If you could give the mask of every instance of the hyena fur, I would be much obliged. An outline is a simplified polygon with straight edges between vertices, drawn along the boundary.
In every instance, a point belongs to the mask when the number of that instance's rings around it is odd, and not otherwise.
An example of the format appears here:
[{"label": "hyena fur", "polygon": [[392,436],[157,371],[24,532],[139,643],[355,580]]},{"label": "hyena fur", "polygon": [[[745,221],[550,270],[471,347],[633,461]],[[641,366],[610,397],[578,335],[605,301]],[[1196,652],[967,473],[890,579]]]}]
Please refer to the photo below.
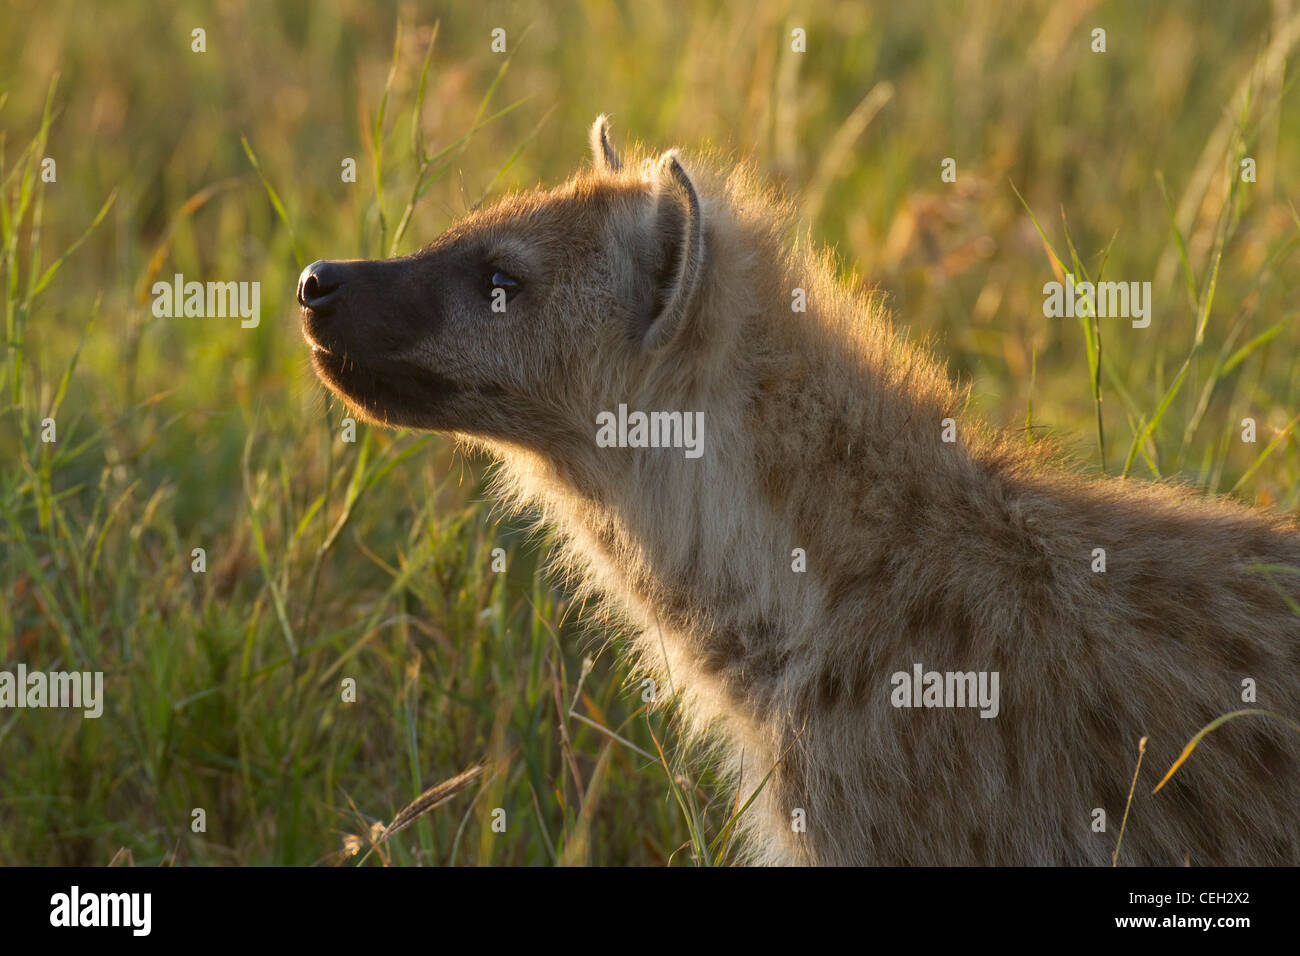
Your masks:
[{"label": "hyena fur", "polygon": [[[745,797],[773,771],[743,819],[751,862],[839,864],[1110,864],[1142,737],[1148,740],[1120,858],[1130,864],[1300,864],[1300,732],[1272,716],[1242,715],[1211,733],[1159,793],[1150,791],[1193,735],[1217,716],[1248,707],[1300,714],[1300,619],[1287,604],[1297,594],[1300,532],[1292,521],[1173,486],[1084,475],[1049,444],[997,432],[966,415],[967,398],[928,351],[895,332],[878,297],[838,281],[832,257],[791,240],[793,209],[761,186],[752,172],[673,152],[622,162],[600,117],[591,131],[594,163],[557,188],[522,192],[470,213],[417,255],[385,261],[317,261],[299,279],[303,327],[319,377],[373,423],[445,431],[500,460],[499,493],[559,533],[558,567],[632,632],[631,651],[694,736],[714,743]],[[703,455],[692,459],[673,447],[600,447],[597,421],[619,408],[703,412]],[[895,707],[892,674],[936,670],[998,674],[1001,704],[991,719],[970,708]],[[1252,681],[1258,703],[1241,703]]]}]

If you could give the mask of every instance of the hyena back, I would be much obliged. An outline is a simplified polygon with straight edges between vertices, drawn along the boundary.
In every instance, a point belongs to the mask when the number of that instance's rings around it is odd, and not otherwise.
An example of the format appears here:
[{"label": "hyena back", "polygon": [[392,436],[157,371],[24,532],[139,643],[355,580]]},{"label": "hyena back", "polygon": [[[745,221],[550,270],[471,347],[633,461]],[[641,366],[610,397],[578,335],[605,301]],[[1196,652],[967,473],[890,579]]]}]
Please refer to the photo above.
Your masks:
[{"label": "hyena back", "polygon": [[[592,132],[594,164],[554,190],[520,193],[465,217],[419,254],[389,261],[314,262],[299,278],[304,330],[319,377],[373,422],[443,431],[489,451],[503,463],[499,492],[561,533],[560,564],[616,618],[634,625],[633,651],[694,734],[714,740],[747,795],[775,768],[746,817],[749,860],[778,863],[877,864],[1110,864],[1142,737],[1149,739],[1125,834],[1122,861],[1143,864],[1300,864],[1300,734],[1272,716],[1244,715],[1213,732],[1158,794],[1150,788],[1201,726],[1229,711],[1258,706],[1295,718],[1300,707],[1300,619],[1287,606],[1299,580],[1278,566],[1300,567],[1300,531],[1283,519],[1167,486],[1087,477],[1054,461],[1046,443],[1009,439],[963,415],[966,398],[929,354],[896,334],[876,297],[837,283],[833,261],[787,240],[793,215],[746,173],[683,160],[676,152],[623,164],[599,118]],[[702,454],[693,458],[678,447],[611,447],[597,435],[618,409],[703,413]],[[998,676],[996,716],[968,707],[895,706],[916,667]],[[1242,704],[1243,686],[1254,686],[1258,704]]]}]

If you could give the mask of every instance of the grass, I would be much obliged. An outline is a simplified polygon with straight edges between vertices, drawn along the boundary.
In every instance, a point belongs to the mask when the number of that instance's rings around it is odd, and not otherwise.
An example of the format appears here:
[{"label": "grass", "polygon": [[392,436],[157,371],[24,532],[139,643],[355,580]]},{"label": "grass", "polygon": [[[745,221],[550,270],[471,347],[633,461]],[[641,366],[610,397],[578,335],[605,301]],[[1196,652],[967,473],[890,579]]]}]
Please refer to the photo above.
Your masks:
[{"label": "grass", "polygon": [[[606,633],[540,568],[548,546],[483,500],[488,464],[433,437],[357,429],[355,443],[340,441],[343,408],[325,400],[308,371],[292,298],[297,271],[314,258],[400,254],[415,250],[466,208],[507,189],[558,180],[586,159],[585,128],[599,111],[613,114],[615,136],[689,148],[711,142],[751,158],[803,203],[812,234],[881,286],[913,335],[931,337],[992,422],[1064,438],[1091,469],[1178,481],[1286,511],[1300,508],[1298,312],[1300,96],[1288,72],[1300,28],[1267,3],[858,5],[854,4],[456,5],[437,24],[367,3],[116,5],[111,16],[57,0],[8,4],[0,15],[0,246],[5,314],[0,415],[0,662],[105,671],[105,715],[96,721],[58,710],[0,711],[0,863],[667,864],[728,863],[744,801],[680,748],[670,721],[646,715],[638,684]],[[1154,283],[1151,328],[1086,316],[1077,323],[1043,318],[1042,285],[1064,272]],[[153,317],[149,288],[173,276],[262,282],[262,323]],[[791,28],[808,30],[808,54],[789,53]],[[1108,29],[1108,53],[1090,52],[1092,27]],[[507,30],[507,54],[489,50],[495,26]],[[1245,417],[1258,422],[1257,444],[1239,440]],[[939,180],[945,157],[957,160],[957,183]],[[207,53],[190,52],[194,28],[206,29]],[[1245,157],[1256,160],[1255,183],[1237,174]],[[44,158],[56,160],[56,181],[42,181]]]}]

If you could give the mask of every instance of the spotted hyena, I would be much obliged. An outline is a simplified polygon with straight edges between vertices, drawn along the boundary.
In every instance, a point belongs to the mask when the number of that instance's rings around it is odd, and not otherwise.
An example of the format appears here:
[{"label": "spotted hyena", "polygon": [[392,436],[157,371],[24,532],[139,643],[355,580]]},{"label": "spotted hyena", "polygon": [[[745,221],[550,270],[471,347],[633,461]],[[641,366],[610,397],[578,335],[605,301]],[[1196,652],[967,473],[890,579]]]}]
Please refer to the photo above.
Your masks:
[{"label": "spotted hyena", "polygon": [[895,333],[878,299],[837,283],[831,258],[788,242],[793,213],[744,170],[729,170],[676,152],[621,162],[601,117],[592,129],[593,165],[554,189],[520,192],[465,217],[418,254],[386,261],[318,261],[301,273],[302,326],[318,376],[372,422],[442,431],[486,450],[503,462],[499,492],[561,532],[560,563],[613,614],[635,626],[634,653],[694,732],[717,740],[746,793],[775,768],[746,817],[750,860],[842,864],[1109,864],[1142,736],[1150,739],[1126,832],[1123,857],[1133,863],[1300,864],[1300,734],[1270,716],[1246,715],[1210,735],[1164,790],[1151,795],[1151,774],[1168,768],[1192,735],[1216,716],[1242,708],[1243,681],[1253,681],[1261,708],[1300,714],[1300,622],[1283,597],[1300,579],[1258,566],[1300,566],[1300,533],[1290,521],[1163,485],[1090,477],[964,415],[965,397],[934,358]]}]

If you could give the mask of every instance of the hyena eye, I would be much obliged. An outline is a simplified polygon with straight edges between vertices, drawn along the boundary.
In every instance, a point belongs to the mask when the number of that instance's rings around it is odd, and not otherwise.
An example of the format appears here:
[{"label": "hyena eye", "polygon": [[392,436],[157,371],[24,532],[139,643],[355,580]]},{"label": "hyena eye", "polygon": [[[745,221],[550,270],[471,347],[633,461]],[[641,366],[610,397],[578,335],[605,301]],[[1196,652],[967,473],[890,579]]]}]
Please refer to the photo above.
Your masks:
[{"label": "hyena eye", "polygon": [[506,273],[499,271],[495,271],[492,275],[490,281],[490,285],[493,290],[499,288],[505,291],[507,301],[511,300],[521,290],[521,284],[515,279]]}]

